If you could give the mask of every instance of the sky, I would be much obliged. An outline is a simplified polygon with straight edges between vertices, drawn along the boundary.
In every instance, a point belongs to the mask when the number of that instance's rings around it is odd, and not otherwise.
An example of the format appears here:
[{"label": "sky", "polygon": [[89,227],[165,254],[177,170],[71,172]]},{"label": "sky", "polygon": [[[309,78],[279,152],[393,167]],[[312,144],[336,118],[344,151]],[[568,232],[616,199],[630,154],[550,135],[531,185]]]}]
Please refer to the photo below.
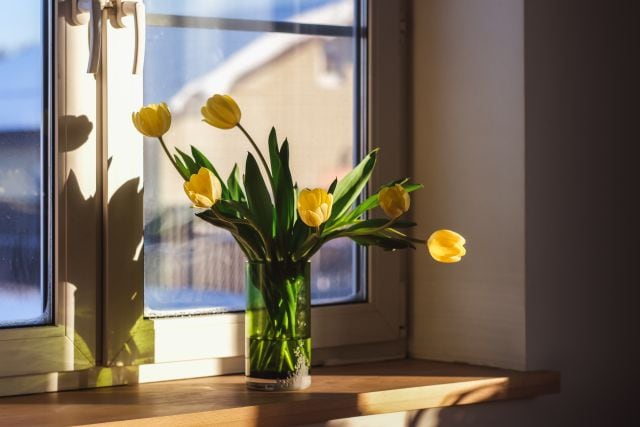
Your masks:
[{"label": "sky", "polygon": [[[12,50],[21,47],[38,43],[40,38],[40,22],[41,6],[42,0],[22,0],[11,2],[10,14],[6,10],[0,14],[0,51]],[[3,3],[8,3],[8,0],[3,0]]]}]

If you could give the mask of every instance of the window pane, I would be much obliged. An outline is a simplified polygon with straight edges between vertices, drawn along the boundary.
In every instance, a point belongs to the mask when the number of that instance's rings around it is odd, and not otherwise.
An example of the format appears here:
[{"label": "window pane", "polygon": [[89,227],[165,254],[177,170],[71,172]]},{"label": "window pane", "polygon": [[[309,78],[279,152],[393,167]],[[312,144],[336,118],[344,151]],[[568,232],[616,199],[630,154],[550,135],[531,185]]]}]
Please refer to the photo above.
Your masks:
[{"label": "window pane", "polygon": [[294,22],[301,22],[319,24],[344,25],[344,16],[353,22],[354,1],[342,0],[245,0],[233,2],[226,0],[191,0],[187,1],[163,0],[146,0],[147,12],[151,14],[159,14],[213,18]]},{"label": "window pane", "polygon": [[0,231],[0,326],[47,323],[50,318],[48,298],[49,294],[46,270],[47,249],[43,242],[47,242],[46,211],[46,184],[43,173],[46,156],[42,142],[46,140],[46,121],[43,116],[47,101],[45,84],[48,66],[43,60],[45,56],[46,34],[43,30],[44,2],[37,0],[12,2],[11,13],[0,13]]},{"label": "window pane", "polygon": [[[235,98],[243,110],[243,124],[265,152],[270,126],[276,126],[280,140],[286,136],[290,142],[292,172],[300,187],[328,187],[332,180],[347,173],[354,163],[356,121],[354,68],[356,53],[352,33],[354,1],[329,1],[171,2],[147,1],[150,12],[219,17],[246,17],[247,2],[265,12],[251,17],[295,22],[303,16],[306,22],[314,22],[314,15],[324,19],[331,15],[331,32],[338,26],[344,30],[340,36],[319,34],[325,28],[312,29],[312,33],[272,32],[220,29],[213,20],[209,29],[158,25],[147,28],[147,52],[144,80],[145,103],[167,101],[173,113],[172,127],[165,139],[169,145],[188,151],[190,143],[197,146],[210,158],[220,173],[226,177],[236,162],[243,168],[249,145],[237,129],[224,131],[209,127],[201,121],[200,108],[213,93],[227,93]],[[154,139],[145,142],[145,303],[147,316],[184,312],[244,309],[244,257],[230,235],[195,217],[182,188],[182,183]],[[314,304],[335,303],[363,299],[363,293],[355,278],[359,252],[349,240],[336,240],[327,245],[312,259],[312,299]]]}]

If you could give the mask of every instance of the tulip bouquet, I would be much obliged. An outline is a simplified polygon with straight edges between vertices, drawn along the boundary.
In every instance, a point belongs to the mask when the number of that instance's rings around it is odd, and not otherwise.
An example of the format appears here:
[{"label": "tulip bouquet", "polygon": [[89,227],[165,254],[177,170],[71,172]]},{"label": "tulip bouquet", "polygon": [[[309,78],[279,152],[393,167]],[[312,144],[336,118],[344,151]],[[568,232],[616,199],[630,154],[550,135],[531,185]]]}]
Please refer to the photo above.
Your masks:
[{"label": "tulip bouquet", "polygon": [[[166,104],[153,104],[143,107],[132,115],[134,126],[144,135],[157,138],[172,165],[183,179],[185,192],[197,210],[196,215],[211,224],[229,231],[247,258],[247,374],[249,378],[275,379],[278,389],[289,387],[301,388],[305,385],[296,381],[310,364],[308,261],[326,242],[340,238],[348,238],[360,245],[381,247],[386,250],[413,248],[415,243],[426,244],[434,260],[447,263],[458,262],[465,253],[463,237],[449,230],[438,230],[427,240],[410,237],[405,231],[417,224],[400,218],[410,207],[410,193],[422,187],[405,178],[383,185],[377,192],[362,200],[361,195],[367,186],[376,162],[378,151],[374,149],[344,177],[334,180],[328,188],[298,189],[289,166],[289,144],[287,140],[279,141],[275,128],[271,129],[268,139],[268,160],[241,123],[241,111],[235,101],[227,95],[213,95],[201,109],[204,122],[219,129],[238,128],[248,141],[256,155],[248,151],[243,175],[236,164],[225,181],[212,163],[201,151],[192,146],[189,154],[177,149],[175,155],[170,153],[163,139],[171,124],[171,114]],[[368,213],[380,206],[386,217],[367,217]]]}]

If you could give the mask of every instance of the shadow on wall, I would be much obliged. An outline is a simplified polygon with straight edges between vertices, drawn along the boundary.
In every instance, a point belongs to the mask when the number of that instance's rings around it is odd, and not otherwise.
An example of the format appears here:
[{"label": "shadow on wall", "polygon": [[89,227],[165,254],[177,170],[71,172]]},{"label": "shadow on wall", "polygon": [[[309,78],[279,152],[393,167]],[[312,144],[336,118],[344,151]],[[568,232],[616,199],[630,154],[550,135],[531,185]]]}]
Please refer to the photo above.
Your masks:
[{"label": "shadow on wall", "polygon": [[[95,363],[96,357],[96,310],[98,303],[98,290],[95,284],[100,283],[98,259],[99,249],[97,245],[101,227],[98,213],[100,208],[95,188],[88,188],[81,183],[76,172],[71,169],[59,175],[64,180],[58,194],[63,195],[58,201],[59,211],[58,222],[62,230],[73,228],[73,232],[59,233],[57,245],[61,249],[58,264],[58,277],[60,282],[65,284],[68,291],[74,289],[73,295],[67,295],[67,301],[73,301],[73,307],[66,307],[66,323],[73,332],[73,340],[76,350],[83,355],[86,360]],[[69,154],[82,148],[87,141],[93,129],[93,125],[86,116],[68,116],[59,117],[58,123],[60,148],[61,153]],[[96,157],[90,161],[99,161]],[[61,169],[67,165],[61,164]]]},{"label": "shadow on wall", "polygon": [[[74,232],[60,234],[58,244],[66,250],[60,254],[74,262],[62,262],[58,274],[61,282],[65,282],[68,289],[75,289],[73,307],[68,307],[67,322],[73,330],[74,351],[83,355],[86,360],[94,364],[102,359],[102,354],[97,353],[102,338],[96,322],[104,315],[102,289],[103,275],[104,238],[115,238],[107,233],[103,235],[101,190],[94,186],[102,181],[102,172],[98,166],[95,170],[95,176],[81,176],[82,172],[73,170],[73,164],[86,161],[91,171],[93,166],[102,164],[102,150],[94,150],[87,159],[82,158],[82,149],[93,129],[93,125],[86,116],[66,116],[59,119],[60,140],[64,145],[60,147],[61,151],[73,157],[70,169],[64,173],[66,178],[59,193],[63,196],[59,199],[60,224]],[[123,304],[117,331],[104,331],[119,348],[110,355],[126,365],[152,358],[153,334],[144,334],[144,342],[134,339],[136,332],[142,323],[141,308],[134,310],[131,305],[142,305],[141,296],[132,289],[127,290],[136,280],[135,275],[141,275],[142,251],[142,191],[139,177],[125,182],[109,198],[107,208],[110,223],[118,224],[117,248],[109,250],[107,245],[109,265],[118,267],[109,269],[110,283],[118,283],[117,292],[121,294],[116,304]],[[137,369],[124,367],[86,371],[78,376],[61,374],[58,378],[60,388],[79,388],[137,382]],[[112,164],[109,158],[107,169]]]}]

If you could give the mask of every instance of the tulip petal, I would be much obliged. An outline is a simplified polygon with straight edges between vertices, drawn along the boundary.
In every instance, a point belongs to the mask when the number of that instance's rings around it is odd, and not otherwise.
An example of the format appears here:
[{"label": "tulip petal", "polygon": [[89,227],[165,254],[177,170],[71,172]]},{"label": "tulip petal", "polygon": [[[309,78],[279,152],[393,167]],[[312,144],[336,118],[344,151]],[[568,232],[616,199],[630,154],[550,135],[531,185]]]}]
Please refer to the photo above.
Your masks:
[{"label": "tulip petal", "polygon": [[241,112],[236,102],[228,95],[223,95],[215,94],[207,100],[205,104],[201,109],[201,113],[205,122],[215,127],[223,129],[229,129],[234,127],[239,123],[241,116]]},{"label": "tulip petal", "polygon": [[329,219],[331,215],[333,200],[333,196],[327,193],[327,191],[321,188],[317,188],[312,190],[308,189],[304,189],[298,194],[297,207],[300,218],[308,227],[318,227]]},{"label": "tulip petal", "polygon": [[450,230],[438,230],[432,234],[427,241],[427,247],[432,258],[439,262],[446,263],[452,263],[460,261],[462,257],[466,254],[466,250],[463,245],[467,242],[460,234]]},{"label": "tulip petal", "polygon": [[197,174],[192,174],[188,182],[187,180],[183,186],[186,194],[196,207],[210,208],[215,202],[221,198],[222,191],[220,182],[210,170],[205,168],[201,167]]},{"label": "tulip petal", "polygon": [[385,213],[389,218],[394,219],[400,216],[404,213],[407,212],[410,206],[410,198],[408,193],[400,184],[396,184],[393,186],[384,188],[380,190],[378,197],[380,206]]},{"label": "tulip petal", "polygon": [[139,111],[132,114],[132,121],[137,130],[144,135],[150,137],[160,137],[168,131],[171,125],[171,114],[165,102],[160,104],[151,104],[142,107]]}]

